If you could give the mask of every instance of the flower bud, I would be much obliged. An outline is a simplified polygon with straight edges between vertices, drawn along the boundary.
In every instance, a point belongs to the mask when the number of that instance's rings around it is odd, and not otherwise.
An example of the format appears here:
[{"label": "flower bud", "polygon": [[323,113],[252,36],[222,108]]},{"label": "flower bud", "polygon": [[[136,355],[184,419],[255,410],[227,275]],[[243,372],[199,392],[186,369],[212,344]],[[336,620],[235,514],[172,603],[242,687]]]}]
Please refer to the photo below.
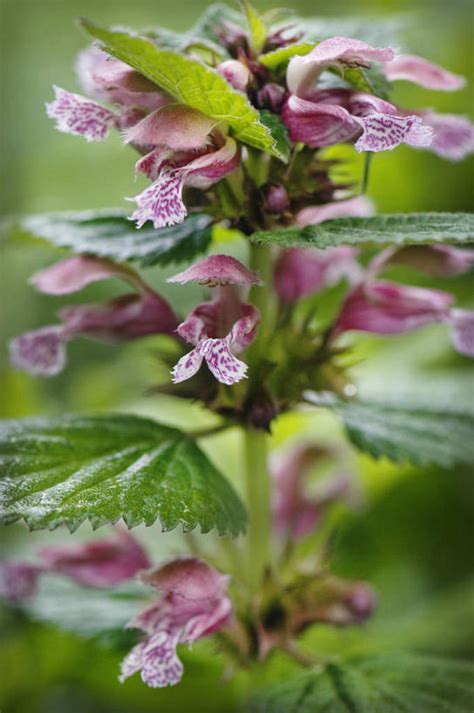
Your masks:
[{"label": "flower bud", "polygon": [[276,113],[279,113],[283,105],[286,93],[285,89],[281,86],[275,83],[268,83],[259,91],[257,97],[259,106],[270,110]]},{"label": "flower bud", "polygon": [[241,62],[237,60],[230,59],[223,62],[217,66],[217,70],[226,80],[232,87],[239,91],[245,92],[251,78],[251,73],[247,66]]},{"label": "flower bud", "polygon": [[274,184],[266,187],[265,190],[265,207],[268,212],[274,214],[281,214],[287,209],[289,204],[287,190],[281,185]]}]

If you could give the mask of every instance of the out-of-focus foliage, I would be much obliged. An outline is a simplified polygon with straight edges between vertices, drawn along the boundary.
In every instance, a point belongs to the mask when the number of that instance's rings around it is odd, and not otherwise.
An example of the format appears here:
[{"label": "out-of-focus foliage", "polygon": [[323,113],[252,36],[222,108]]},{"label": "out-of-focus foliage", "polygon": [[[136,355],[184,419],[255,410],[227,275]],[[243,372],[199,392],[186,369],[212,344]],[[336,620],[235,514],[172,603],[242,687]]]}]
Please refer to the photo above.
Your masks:
[{"label": "out-of-focus foliage", "polygon": [[[472,556],[472,476],[461,468],[450,471],[416,469],[359,456],[356,462],[366,499],[359,511],[343,517],[342,528],[331,547],[339,574],[373,581],[380,597],[378,613],[368,626],[342,631],[317,626],[306,635],[311,648],[326,653],[368,654],[401,650],[464,658],[474,654]],[[3,0],[1,25],[2,79],[2,215],[88,209],[117,205],[120,196],[132,195],[132,153],[120,148],[119,139],[90,147],[85,142],[55,132],[43,109],[53,83],[77,90],[72,68],[73,55],[89,41],[73,25],[75,17],[88,16],[103,25],[164,26],[184,31],[199,15],[207,4],[202,0],[180,4],[167,1],[45,0],[41,2]],[[116,679],[126,640],[95,642],[24,621],[21,615],[2,612],[0,708],[6,713],[97,713],[183,712],[230,713],[238,708],[249,683],[244,673],[221,684],[225,671],[212,643],[199,644],[190,658],[184,652],[187,674],[181,686],[158,692],[146,688],[135,678],[120,686]],[[185,408],[166,398],[144,395],[157,379],[153,338],[117,351],[103,345],[80,341],[70,347],[70,369],[56,379],[42,381],[7,369],[3,344],[13,335],[55,320],[52,313],[65,304],[114,296],[114,286],[93,286],[78,297],[56,300],[36,294],[26,283],[30,274],[53,262],[59,252],[29,239],[1,245],[0,280],[0,415],[10,417],[119,409],[151,416],[186,429],[207,424],[201,409]],[[356,379],[362,396],[378,400],[383,391],[395,405],[400,398],[453,411],[472,409],[473,376],[469,361],[451,352],[444,330],[436,327],[389,341],[371,337],[361,338],[354,358]],[[454,166],[431,154],[402,147],[395,152],[374,157],[368,190],[381,212],[472,210],[473,159]],[[402,13],[406,46],[458,73],[472,77],[472,5],[461,0],[446,4],[423,2],[364,0],[356,5],[345,0],[317,6],[307,0],[295,0],[292,4],[300,15],[320,13],[346,18],[357,11],[368,28],[364,16]],[[337,443],[343,433],[334,419],[308,413],[283,417],[274,432],[276,446],[290,436],[303,435]],[[441,111],[464,114],[472,103],[472,86],[455,95],[427,92],[401,83],[394,100],[413,108],[431,103]],[[26,554],[39,544],[71,537],[65,532],[27,536],[22,527],[2,531],[2,555]],[[233,432],[213,438],[213,459],[241,490],[237,437]],[[182,313],[197,300],[203,288],[181,289],[163,282],[173,269],[152,268],[146,276]],[[162,535],[154,529],[141,532],[156,559],[183,550],[179,535]],[[276,680],[295,672],[296,666],[280,654],[272,660],[267,678]],[[473,292],[469,276],[449,281],[449,287],[465,305]],[[361,175],[360,159],[351,148],[337,150],[351,161],[349,175]],[[416,275],[416,284],[447,285]],[[396,277],[410,282],[414,275],[400,268]],[[245,259],[242,244],[225,244]],[[257,5],[261,13],[274,5],[266,0]],[[74,538],[91,536],[84,525]]]}]

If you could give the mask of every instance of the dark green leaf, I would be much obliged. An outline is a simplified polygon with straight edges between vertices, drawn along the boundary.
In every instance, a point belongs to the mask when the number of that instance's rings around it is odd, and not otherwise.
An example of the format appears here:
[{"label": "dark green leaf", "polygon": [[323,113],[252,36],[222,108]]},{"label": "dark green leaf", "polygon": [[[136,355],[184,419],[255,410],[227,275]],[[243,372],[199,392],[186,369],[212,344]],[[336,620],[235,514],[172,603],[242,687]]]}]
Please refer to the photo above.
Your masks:
[{"label": "dark green leaf", "polygon": [[371,93],[383,99],[388,99],[390,90],[390,84],[382,72],[377,65],[373,64],[367,68],[344,68],[342,75],[345,81],[359,91]]},{"label": "dark green leaf", "polygon": [[323,248],[346,244],[357,245],[367,243],[382,245],[392,244],[399,245],[444,243],[466,243],[474,241],[474,214],[468,213],[408,213],[406,214],[388,214],[365,218],[343,218],[301,228],[257,232],[250,236],[252,242],[283,247],[307,247],[312,246]]},{"label": "dark green leaf", "polygon": [[193,260],[196,255],[205,252],[211,241],[211,233],[210,218],[204,214],[192,215],[179,225],[158,230],[146,226],[137,230],[127,217],[127,213],[120,209],[103,209],[94,211],[41,214],[27,217],[20,221],[20,227],[33,236],[43,238],[58,246],[72,249],[75,253],[88,253],[121,261],[139,260],[143,266]]},{"label": "dark green leaf", "polygon": [[474,415],[433,409],[395,406],[372,402],[350,401],[345,402],[328,395],[307,394],[309,400],[317,405],[329,405],[341,416],[351,441],[360,449],[377,458],[384,456],[396,462],[408,461],[420,465],[434,464],[449,467],[459,464],[474,464]]},{"label": "dark green leaf", "polygon": [[244,95],[232,88],[218,72],[198,61],[172,51],[160,49],[147,39],[124,32],[115,32],[104,29],[84,20],[82,25],[86,31],[101,42],[105,51],[123,61],[152,81],[176,100],[202,112],[208,116],[229,125],[236,138],[243,142],[281,158],[270,134],[260,121],[259,114]]},{"label": "dark green leaf", "polygon": [[268,128],[276,143],[279,153],[285,158],[285,162],[289,160],[291,149],[291,145],[289,140],[288,131],[278,115],[268,110],[262,110],[260,113],[262,123]]},{"label": "dark green leaf", "polygon": [[342,664],[330,663],[323,669],[309,672],[258,693],[250,707],[250,713],[471,713],[474,699],[474,668],[469,664],[455,661],[415,655],[400,655],[373,657],[356,660]]},{"label": "dark green leaf", "polygon": [[204,533],[216,528],[220,534],[227,532],[237,535],[244,529],[245,512],[241,502],[229,484],[192,440],[179,431],[140,417],[124,415],[111,415],[92,417],[69,416],[48,420],[4,421],[0,427],[0,521],[8,524],[23,519],[31,529],[55,528],[64,523],[73,531],[85,520],[89,520],[94,528],[123,519],[130,528],[141,523],[152,525],[158,518],[164,530],[170,530],[181,524],[187,532],[199,526]]}]

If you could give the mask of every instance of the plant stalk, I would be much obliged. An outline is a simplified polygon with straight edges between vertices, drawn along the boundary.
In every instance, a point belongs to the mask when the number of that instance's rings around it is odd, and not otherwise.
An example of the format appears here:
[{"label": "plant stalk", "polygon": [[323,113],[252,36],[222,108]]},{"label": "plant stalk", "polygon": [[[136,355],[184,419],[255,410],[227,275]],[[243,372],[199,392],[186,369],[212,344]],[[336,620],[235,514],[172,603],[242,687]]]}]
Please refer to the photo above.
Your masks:
[{"label": "plant stalk", "polygon": [[247,535],[247,556],[248,580],[252,593],[257,591],[263,579],[266,567],[270,564],[270,539],[271,523],[270,500],[270,482],[268,470],[268,450],[267,446],[268,436],[265,431],[249,427],[244,430],[244,451],[246,482],[247,504],[249,520]]}]

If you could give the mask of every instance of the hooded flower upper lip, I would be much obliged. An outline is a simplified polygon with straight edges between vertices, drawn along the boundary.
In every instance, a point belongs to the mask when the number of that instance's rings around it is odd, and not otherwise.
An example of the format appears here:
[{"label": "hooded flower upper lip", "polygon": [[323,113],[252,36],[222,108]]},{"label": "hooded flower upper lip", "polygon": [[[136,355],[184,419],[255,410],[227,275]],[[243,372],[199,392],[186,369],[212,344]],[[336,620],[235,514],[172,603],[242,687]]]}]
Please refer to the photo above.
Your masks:
[{"label": "hooded flower upper lip", "polygon": [[212,287],[220,285],[260,285],[261,282],[257,274],[246,267],[239,261],[231,256],[221,254],[217,255],[212,255],[191,266],[184,271],[168,279],[168,282],[174,283],[185,284],[189,282],[196,282]]},{"label": "hooded flower upper lip", "polygon": [[432,63],[425,59],[415,55],[401,54],[396,56],[393,60],[384,65],[384,71],[385,75],[390,81],[403,80],[409,81],[427,89],[437,90],[452,91],[460,89],[465,85],[465,79],[458,75],[452,73],[437,65]]},{"label": "hooded flower upper lip", "polygon": [[141,671],[142,680],[151,687],[163,687],[178,683],[183,673],[183,666],[177,655],[177,645],[184,643],[192,644],[195,640],[210,635],[230,622],[232,610],[232,604],[227,592],[229,578],[220,574],[202,561],[194,558],[182,558],[171,562],[156,570],[146,574],[142,578],[144,582],[156,588],[160,594],[159,600],[129,622],[128,627],[141,629],[147,636],[143,641],[133,648],[123,662],[120,680],[124,680],[138,671]]},{"label": "hooded flower upper lip", "polygon": [[95,281],[116,277],[125,280],[135,288],[135,292],[114,299],[105,305],[82,305],[62,309],[59,314],[61,324],[42,328],[22,335],[13,340],[10,345],[10,356],[12,364],[19,369],[28,371],[34,375],[53,376],[62,370],[66,362],[65,344],[75,336],[80,334],[111,343],[125,341],[151,334],[172,333],[177,326],[177,318],[165,300],[145,284],[131,268],[98,258],[82,256],[69,258],[43,271],[32,278],[32,282],[39,290],[48,294],[59,295],[74,292]]}]

